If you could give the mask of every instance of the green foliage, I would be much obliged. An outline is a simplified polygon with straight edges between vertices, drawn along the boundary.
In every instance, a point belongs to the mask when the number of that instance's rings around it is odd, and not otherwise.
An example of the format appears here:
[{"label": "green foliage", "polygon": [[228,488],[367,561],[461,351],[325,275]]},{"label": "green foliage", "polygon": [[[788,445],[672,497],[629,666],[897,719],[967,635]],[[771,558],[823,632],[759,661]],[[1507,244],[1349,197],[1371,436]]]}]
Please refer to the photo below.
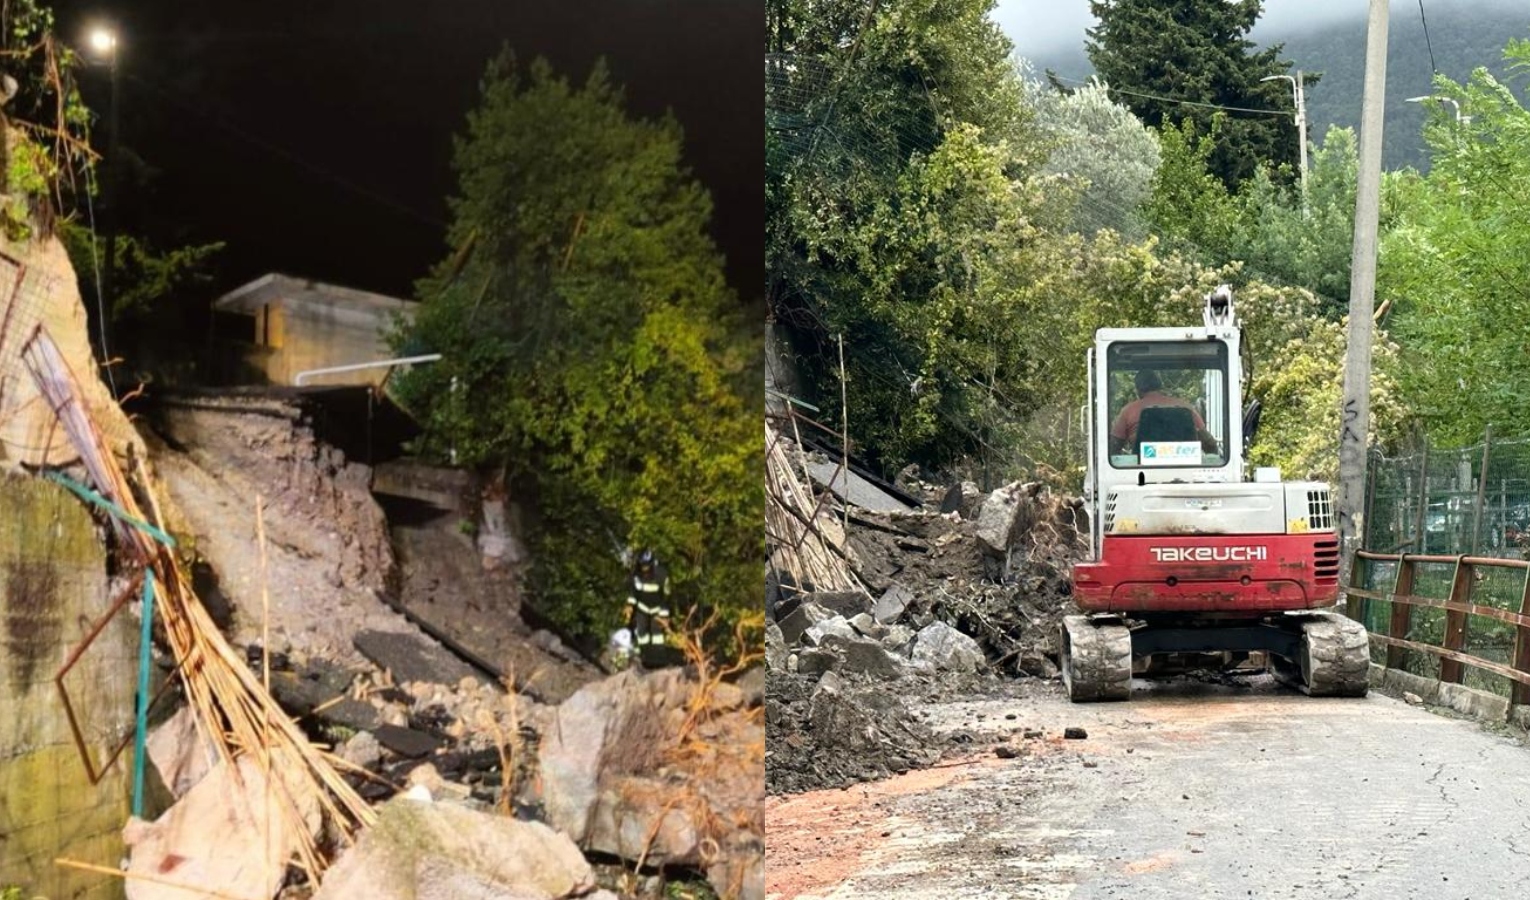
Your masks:
[{"label": "green foliage", "polygon": [[[165,250],[155,247],[145,238],[119,234],[116,244],[116,272],[121,286],[109,312],[111,322],[145,320],[164,315],[169,305],[184,305],[203,298],[203,291],[212,281],[212,265],[216,256],[225,246],[222,242],[177,247]],[[86,295],[94,294],[95,270],[106,265],[104,243],[93,236],[87,227],[73,220],[63,223],[60,234]]]},{"label": "green foliage", "polygon": [[760,371],[759,337],[740,338],[736,299],[724,282],[721,259],[707,233],[710,197],[681,165],[682,135],[672,118],[646,122],[628,117],[602,63],[580,87],[569,84],[540,59],[522,69],[507,51],[491,64],[454,159],[460,182],[449,239],[461,249],[418,286],[423,305],[411,328],[396,335],[398,345],[443,353],[441,362],[411,372],[397,384],[398,396],[427,426],[424,449],[505,474],[512,486],[529,491],[541,519],[532,536],[534,588],[542,605],[565,625],[588,634],[600,633],[620,620],[625,573],[614,551],[624,545],[654,547],[669,566],[677,594],[738,616],[758,605],[758,569],[762,555],[763,490],[755,408],[738,388],[743,373]]},{"label": "green foliage", "polygon": [[[1382,242],[1377,296],[1394,300],[1393,326],[1407,361],[1401,385],[1434,442],[1464,444],[1476,439],[1491,422],[1497,435],[1512,437],[1530,434],[1530,370],[1523,364],[1530,345],[1530,322],[1524,314],[1524,286],[1530,282],[1530,224],[1523,199],[1530,190],[1530,115],[1506,85],[1482,68],[1461,85],[1439,78],[1435,92],[1458,102],[1470,121],[1458,126],[1450,108],[1437,109],[1424,133],[1435,162],[1427,177],[1405,172],[1387,183],[1386,202],[1390,227]],[[1514,78],[1530,72],[1530,41],[1513,40],[1503,54]]]},{"label": "green foliage", "polygon": [[30,238],[35,221],[48,221],[48,217],[36,215],[41,204],[51,202],[65,212],[67,196],[87,175],[93,159],[88,146],[90,112],[82,101],[73,74],[80,61],[74,51],[54,38],[55,17],[52,8],[32,0],[15,0],[0,7],[0,39],[4,45],[7,74],[17,79],[17,94],[6,103],[7,136],[6,185],[7,192],[23,191],[30,197],[30,210],[4,209],[5,227],[12,239]]},{"label": "green foliage", "polygon": [[[1332,482],[1337,479],[1347,321],[1331,319],[1325,303],[1307,290],[1275,287],[1254,283],[1246,286],[1238,295],[1238,307],[1255,360],[1250,393],[1264,404],[1260,430],[1249,455],[1252,466],[1279,466],[1287,479],[1304,478]],[[1397,387],[1399,365],[1397,348],[1382,332],[1374,336],[1370,410],[1370,444],[1395,442],[1403,432],[1408,415]]]},{"label": "green foliage", "polygon": [[33,237],[38,218],[37,206],[48,201],[58,175],[57,168],[45,147],[19,133],[12,136],[9,142],[5,177],[6,199],[0,213],[3,217],[3,229],[7,238],[13,241],[24,241]]},{"label": "green foliage", "polygon": [[990,446],[1003,386],[1022,362],[1014,339],[1027,302],[1013,293],[1024,276],[1028,240],[1035,234],[1045,186],[1035,178],[1046,137],[1033,128],[1007,42],[989,18],[992,0],[898,0],[874,6],[850,2],[769,4],[772,55],[767,61],[767,263],[771,308],[792,339],[809,392],[824,399],[839,394],[837,336],[844,333],[852,435],[871,462],[917,460],[936,463]]},{"label": "green foliage", "polygon": [[[1229,147],[1284,140],[1294,163],[1294,128],[1275,118],[1270,135],[1250,135],[1256,123],[1223,114],[1175,117],[1152,132],[1093,85],[1063,97],[1018,85],[1024,106],[1018,115],[987,118],[983,102],[947,100],[938,92],[961,77],[927,78],[909,62],[925,63],[924,45],[968,42],[968,51],[938,58],[986,72],[991,48],[980,27],[958,28],[947,18],[898,35],[905,53],[882,52],[882,70],[870,65],[865,49],[894,38],[878,30],[883,13],[931,10],[929,3],[876,8],[778,3],[773,33],[786,49],[822,28],[811,59],[788,54],[767,61],[767,249],[774,312],[792,336],[814,400],[838,406],[838,335],[844,335],[850,429],[855,448],[888,473],[916,461],[936,470],[980,466],[997,478],[1040,475],[1075,487],[1082,473],[1077,416],[1084,399],[1083,358],[1098,328],[1198,323],[1204,295],[1221,282],[1233,282],[1255,360],[1249,394],[1264,399],[1264,426],[1250,454],[1259,465],[1278,465],[1295,477],[1332,478],[1336,467],[1351,219],[1354,204],[1355,148],[1351,132],[1333,131],[1314,155],[1305,202],[1291,168],[1266,165],[1275,143],[1237,163],[1236,190],[1228,190]],[[1220,79],[1252,93],[1214,95],[1207,102],[1278,107],[1284,85],[1261,86],[1256,78],[1274,72],[1274,52],[1249,57],[1239,43],[1259,6],[1245,1],[1219,13],[1195,2],[1157,6],[1216,21],[1222,72],[1187,75],[1192,86]],[[1383,333],[1376,341],[1372,431],[1378,441],[1394,440],[1405,420],[1397,351]],[[966,108],[972,118],[919,119],[916,110]],[[896,110],[908,111],[912,125],[886,130]],[[969,13],[986,4],[949,4]],[[1007,81],[990,94],[1009,96]]]},{"label": "green foliage", "polygon": [[[1231,192],[1209,171],[1215,147],[1214,135],[1199,135],[1191,122],[1162,132],[1163,161],[1155,178],[1152,195],[1145,206],[1145,217],[1167,245],[1213,266],[1239,261],[1247,272],[1269,283],[1305,288],[1324,298],[1323,310],[1329,318],[1338,318],[1348,309],[1349,269],[1357,164],[1354,134],[1346,129],[1332,129],[1312,157],[1305,204],[1299,183],[1273,175],[1268,168],[1261,168],[1235,192]],[[1211,121],[1215,130],[1226,120],[1219,116]]]},{"label": "green foliage", "polygon": [[700,878],[666,881],[664,888],[664,900],[717,900],[718,895],[708,882]]},{"label": "green foliage", "polygon": [[1322,145],[1312,154],[1305,203],[1298,182],[1273,178],[1269,170],[1262,167],[1244,186],[1237,197],[1242,219],[1227,257],[1246,261],[1248,269],[1269,281],[1306,288],[1325,300],[1323,309],[1328,318],[1338,318],[1348,310],[1353,228],[1358,161],[1355,135],[1350,129],[1330,128]]},{"label": "green foliage", "polygon": [[1144,126],[1127,108],[1112,101],[1102,83],[1095,82],[1064,94],[1027,81],[1027,100],[1035,111],[1037,124],[1055,140],[1042,171],[1065,176],[1079,186],[1078,202],[1070,226],[1087,235],[1108,227],[1137,240],[1146,235],[1140,209],[1149,197],[1161,156],[1157,134]]},{"label": "green foliage", "polygon": [[1145,207],[1145,217],[1171,247],[1187,251],[1212,264],[1226,261],[1240,227],[1238,206],[1224,183],[1211,172],[1211,160],[1216,148],[1218,131],[1226,120],[1222,117],[1213,117],[1209,130],[1201,130],[1194,121],[1166,125],[1160,132],[1162,161],[1157,171],[1152,194]]},{"label": "green foliage", "polygon": [[[1091,10],[1099,23],[1088,31],[1087,52],[1098,76],[1112,87],[1123,90],[1121,96],[1138,118],[1153,128],[1195,122],[1198,134],[1211,135],[1215,143],[1209,154],[1210,171],[1231,191],[1251,176],[1262,163],[1295,164],[1298,153],[1297,137],[1289,119],[1268,115],[1213,110],[1215,106],[1248,109],[1291,109],[1292,99],[1287,81],[1260,82],[1266,76],[1288,73],[1292,63],[1281,59],[1281,44],[1252,53],[1253,43],[1246,38],[1262,11],[1261,0],[1091,0]],[[1213,130],[1212,116],[1223,116],[1224,122]],[[1309,86],[1319,81],[1315,75],[1307,80]]]}]

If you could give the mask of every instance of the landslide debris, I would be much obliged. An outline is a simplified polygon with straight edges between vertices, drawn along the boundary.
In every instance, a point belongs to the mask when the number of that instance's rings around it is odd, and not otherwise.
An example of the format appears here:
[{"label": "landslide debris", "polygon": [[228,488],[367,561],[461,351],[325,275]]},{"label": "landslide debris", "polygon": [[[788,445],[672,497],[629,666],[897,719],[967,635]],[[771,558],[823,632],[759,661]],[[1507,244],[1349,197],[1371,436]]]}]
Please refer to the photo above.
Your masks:
[{"label": "landslide debris", "polygon": [[[230,631],[255,673],[270,661],[272,694],[316,742],[333,745],[356,792],[373,803],[404,795],[471,810],[413,814],[473,828],[462,845],[528,846],[546,857],[526,860],[532,872],[555,864],[575,846],[603,865],[642,866],[646,878],[709,880],[719,897],[763,897],[763,697],[739,684],[701,682],[688,668],[608,676],[549,633],[526,625],[514,573],[486,567],[475,545],[459,529],[460,513],[437,510],[391,521],[372,494],[372,472],[317,437],[300,402],[293,398],[230,394],[164,404],[155,410],[149,451],[175,511],[171,526],[207,591],[227,603]],[[188,797],[204,748],[181,721],[161,734],[164,781]],[[451,896],[492,883],[452,869],[450,853],[418,880],[421,896]],[[365,888],[382,895],[383,882],[408,894],[416,884],[370,881],[377,867],[360,861],[336,870],[338,897]],[[525,842],[531,832],[511,820],[543,824],[556,837]],[[453,649],[414,625],[415,620],[452,635]],[[375,836],[373,853],[388,854],[386,827]],[[513,689],[486,671],[479,660],[501,669]],[[254,511],[261,498],[264,547]],[[269,647],[260,646],[268,615]]]},{"label": "landslide debris", "polygon": [[[825,471],[823,458],[804,458],[788,439],[771,431],[782,460],[769,471],[770,504],[802,513],[777,517],[767,535],[772,566],[767,579],[767,790],[776,794],[845,785],[926,767],[953,749],[950,739],[936,736],[911,713],[906,697],[960,699],[979,682],[1000,678],[1056,679],[1057,631],[1071,601],[1070,567],[1084,553],[1086,524],[1080,501],[1056,494],[1041,482],[1011,483],[986,494],[969,482],[940,488],[903,474],[897,488],[924,501],[920,509],[874,512],[816,494],[792,473]],[[813,568],[792,565],[805,554],[781,552],[790,546],[811,547]],[[841,568],[830,590],[821,587],[825,559]],[[827,523],[846,523],[842,532]]]},{"label": "landslide debris", "polygon": [[[150,453],[177,520],[171,519],[172,530],[183,538],[182,554],[204,564],[211,583],[233,608],[231,639],[239,645],[259,644],[267,611],[272,648],[284,649],[300,659],[321,658],[358,666],[364,661],[352,646],[352,637],[361,630],[408,631],[414,630],[381,601],[395,564],[386,519],[370,492],[370,470],[316,439],[297,403],[278,398],[229,396],[200,398],[195,404],[163,404],[155,415]],[[257,523],[256,497],[263,503],[263,523]],[[261,546],[258,524],[264,524],[265,546]]]},{"label": "landslide debris", "polygon": [[939,759],[944,744],[905,707],[897,694],[878,684],[852,684],[832,673],[819,677],[772,673],[767,681],[766,708],[766,787],[769,794],[791,793],[876,780],[931,765]]}]

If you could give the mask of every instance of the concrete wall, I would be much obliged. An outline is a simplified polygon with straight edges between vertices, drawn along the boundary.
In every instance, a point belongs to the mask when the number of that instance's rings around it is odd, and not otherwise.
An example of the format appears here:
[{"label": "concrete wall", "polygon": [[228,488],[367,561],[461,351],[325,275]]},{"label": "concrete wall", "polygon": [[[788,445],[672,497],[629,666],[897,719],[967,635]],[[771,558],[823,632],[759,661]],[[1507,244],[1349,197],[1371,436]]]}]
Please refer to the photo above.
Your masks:
[{"label": "concrete wall", "polygon": [[1415,693],[1425,704],[1448,708],[1463,715],[1494,724],[1508,723],[1524,731],[1530,731],[1530,706],[1512,704],[1508,698],[1458,684],[1449,683],[1372,663],[1369,672],[1370,685],[1396,695]]},{"label": "concrete wall", "polygon": [[[52,680],[68,654],[108,606],[105,554],[95,526],[79,500],[54,484],[29,476],[0,475],[0,630],[0,889],[19,885],[25,898],[45,897],[49,900],[114,900],[123,896],[122,879],[57,867],[53,861],[58,856],[115,868],[124,853],[119,833],[129,814],[132,752],[128,751],[98,785],[90,784]],[[102,761],[132,729],[136,667],[136,621],[126,609],[104,630],[65,681],[94,758]]]}]

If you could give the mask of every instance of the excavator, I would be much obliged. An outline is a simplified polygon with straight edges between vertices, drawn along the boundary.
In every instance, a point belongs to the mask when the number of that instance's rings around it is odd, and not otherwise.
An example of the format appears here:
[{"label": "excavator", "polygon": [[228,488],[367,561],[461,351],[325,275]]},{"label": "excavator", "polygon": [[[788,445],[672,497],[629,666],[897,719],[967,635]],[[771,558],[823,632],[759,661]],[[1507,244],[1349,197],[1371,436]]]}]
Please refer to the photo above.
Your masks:
[{"label": "excavator", "polygon": [[1081,613],[1064,617],[1060,637],[1060,670],[1071,701],[1130,700],[1132,678],[1214,661],[1223,667],[1243,666],[1260,653],[1275,677],[1313,696],[1359,697],[1366,694],[1369,660],[1368,637],[1363,626],[1332,610],[1339,590],[1339,547],[1327,483],[1282,480],[1278,468],[1259,467],[1249,479],[1245,455],[1259,421],[1259,402],[1242,407],[1243,385],[1251,370],[1230,287],[1223,285],[1205,297],[1202,327],[1101,328],[1087,357],[1088,397],[1084,418],[1088,453],[1084,496],[1089,515],[1088,557],[1073,566],[1074,600]]}]

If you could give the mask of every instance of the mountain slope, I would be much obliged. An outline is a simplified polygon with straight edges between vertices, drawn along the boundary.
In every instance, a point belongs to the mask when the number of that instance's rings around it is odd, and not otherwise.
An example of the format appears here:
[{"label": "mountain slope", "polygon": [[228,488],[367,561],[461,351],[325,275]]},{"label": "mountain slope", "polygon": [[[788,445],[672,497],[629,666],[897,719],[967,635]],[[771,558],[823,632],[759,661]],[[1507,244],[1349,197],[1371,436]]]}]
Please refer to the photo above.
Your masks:
[{"label": "mountain slope", "polygon": [[[1467,10],[1454,5],[1428,9],[1428,41],[1416,10],[1395,3],[1389,25],[1385,135],[1383,166],[1427,168],[1427,154],[1420,132],[1428,112],[1423,104],[1409,103],[1405,99],[1432,93],[1430,50],[1439,73],[1461,82],[1477,67],[1485,67],[1501,80],[1506,76],[1501,50],[1510,38],[1530,38],[1530,5],[1518,0],[1483,0]],[[1276,30],[1256,27],[1252,36],[1260,46],[1284,42],[1283,56],[1306,73],[1322,73],[1321,82],[1307,90],[1310,141],[1318,145],[1331,125],[1358,128],[1363,89],[1366,25],[1364,9],[1358,7],[1353,18],[1337,23]],[[1050,68],[1071,83],[1093,74],[1081,38],[1076,46],[1053,48],[1030,57],[1037,78]],[[1525,90],[1516,84],[1516,94],[1525,100]]]}]

